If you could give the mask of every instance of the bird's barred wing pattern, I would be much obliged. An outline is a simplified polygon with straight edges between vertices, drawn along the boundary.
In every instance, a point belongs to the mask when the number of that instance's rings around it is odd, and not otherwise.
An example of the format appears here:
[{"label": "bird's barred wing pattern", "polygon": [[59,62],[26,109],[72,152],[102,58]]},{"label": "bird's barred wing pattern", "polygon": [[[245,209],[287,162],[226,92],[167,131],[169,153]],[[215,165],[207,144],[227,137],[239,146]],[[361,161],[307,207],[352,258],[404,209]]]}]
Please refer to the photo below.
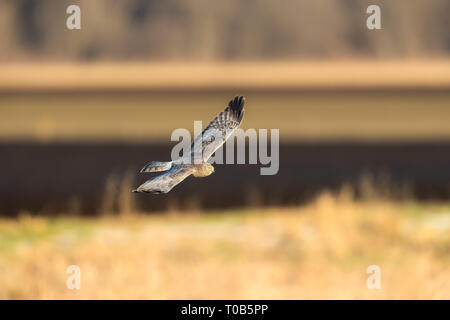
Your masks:
[{"label": "bird's barred wing pattern", "polygon": [[173,166],[170,170],[163,174],[157,176],[147,181],[132,192],[149,193],[167,193],[175,186],[192,174],[194,170],[192,166],[185,166],[181,167],[177,166]]},{"label": "bird's barred wing pattern", "polygon": [[226,108],[213,119],[203,131],[202,134],[195,138],[194,142],[191,147],[192,155],[197,154],[202,154],[202,160],[205,162],[211,157],[216,150],[220,148],[231,135],[237,127],[238,128],[242,120],[244,113],[245,98],[241,96],[240,97],[236,96],[233,100],[231,100]]}]

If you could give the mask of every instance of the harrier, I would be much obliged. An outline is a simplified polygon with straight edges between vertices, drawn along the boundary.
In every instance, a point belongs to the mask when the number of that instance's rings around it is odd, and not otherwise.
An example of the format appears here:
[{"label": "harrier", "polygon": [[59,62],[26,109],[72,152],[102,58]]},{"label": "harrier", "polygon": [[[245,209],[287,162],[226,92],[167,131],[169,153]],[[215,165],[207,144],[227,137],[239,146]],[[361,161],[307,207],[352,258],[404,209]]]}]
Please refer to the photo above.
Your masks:
[{"label": "harrier", "polygon": [[210,176],[214,171],[214,167],[206,161],[214,154],[214,152],[222,146],[240,124],[243,117],[244,111],[245,97],[238,96],[229,102],[228,106],[213,119],[200,135],[195,138],[191,148],[190,154],[186,155],[179,159],[174,161],[166,162],[153,161],[146,165],[140,172],[166,172],[147,181],[132,192],[161,194],[162,193],[167,193],[175,186],[192,174],[195,178]]}]

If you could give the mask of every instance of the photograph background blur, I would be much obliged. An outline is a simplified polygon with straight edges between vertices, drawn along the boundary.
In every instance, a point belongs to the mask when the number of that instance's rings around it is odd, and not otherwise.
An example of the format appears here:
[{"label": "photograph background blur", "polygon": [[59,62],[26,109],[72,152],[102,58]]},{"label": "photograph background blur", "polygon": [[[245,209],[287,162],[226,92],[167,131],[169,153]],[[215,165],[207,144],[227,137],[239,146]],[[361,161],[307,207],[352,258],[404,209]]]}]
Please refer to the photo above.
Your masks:
[{"label": "photograph background blur", "polygon": [[[233,0],[222,2],[202,0],[184,1],[168,0],[98,1],[2,0],[0,4],[2,50],[0,58],[7,61],[93,61],[112,60],[119,61],[140,60],[193,61],[295,59],[360,58],[427,58],[448,57],[450,42],[448,13],[450,4],[445,0],[354,1],[350,0],[295,1],[289,0],[282,3],[266,0]],[[370,4],[380,5],[382,13],[382,31],[372,32],[366,28],[366,10]],[[66,9],[71,4],[79,5],[82,10],[82,26],[80,31],[70,32],[65,28],[67,16]]]},{"label": "photograph background blur", "polygon": [[[450,298],[450,202],[450,0],[361,1],[357,0],[284,1],[252,0],[209,1],[103,0],[87,1],[0,0],[0,271],[0,298],[189,298],[290,298],[436,298]],[[260,176],[260,165],[215,165],[216,173],[204,179],[189,178],[166,195],[134,195],[130,191],[151,176],[137,173],[149,160],[170,161],[172,130],[182,127],[193,131],[193,120],[202,120],[205,126],[237,94],[247,98],[242,129],[280,129],[280,170],[276,176]],[[379,263],[384,276],[382,291],[366,289],[366,266]],[[80,265],[83,276],[82,290],[70,291],[65,286],[67,265]],[[381,31],[366,28],[367,7],[373,3],[381,6]],[[68,30],[66,7],[73,4],[81,7],[81,30]]]}]

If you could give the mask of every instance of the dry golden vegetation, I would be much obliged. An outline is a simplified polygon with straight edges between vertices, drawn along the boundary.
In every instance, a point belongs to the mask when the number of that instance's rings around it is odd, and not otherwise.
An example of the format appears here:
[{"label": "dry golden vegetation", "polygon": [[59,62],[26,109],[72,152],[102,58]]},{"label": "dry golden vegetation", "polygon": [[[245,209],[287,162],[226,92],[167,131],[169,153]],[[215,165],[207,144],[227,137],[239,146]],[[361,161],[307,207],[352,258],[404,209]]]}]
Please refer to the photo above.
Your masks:
[{"label": "dry golden vegetation", "polygon": [[[147,216],[137,213],[128,212],[117,216],[106,215],[101,218],[89,219],[73,217],[43,218],[24,215],[14,220],[0,219],[0,299],[38,298],[77,299],[94,298],[181,299],[186,298],[285,299],[333,298],[352,299],[381,298],[450,299],[450,207],[446,205],[419,204],[411,202],[395,203],[381,200],[355,201],[345,188],[339,195],[324,194],[308,205],[292,208],[278,208],[207,212],[173,212],[166,215]],[[81,269],[81,290],[66,289],[66,267],[77,264]],[[381,290],[366,289],[366,270],[369,265],[378,265],[381,269]]]}]

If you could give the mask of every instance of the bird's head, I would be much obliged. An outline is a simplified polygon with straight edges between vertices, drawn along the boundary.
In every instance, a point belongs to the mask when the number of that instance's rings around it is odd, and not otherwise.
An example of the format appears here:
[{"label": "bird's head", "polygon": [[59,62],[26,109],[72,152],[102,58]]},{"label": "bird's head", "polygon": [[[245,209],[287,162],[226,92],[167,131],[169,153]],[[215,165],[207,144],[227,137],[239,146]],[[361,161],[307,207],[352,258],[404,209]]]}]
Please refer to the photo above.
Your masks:
[{"label": "bird's head", "polygon": [[206,166],[206,170],[208,175],[210,175],[215,172],[215,170],[213,166],[211,164],[207,163]]}]

